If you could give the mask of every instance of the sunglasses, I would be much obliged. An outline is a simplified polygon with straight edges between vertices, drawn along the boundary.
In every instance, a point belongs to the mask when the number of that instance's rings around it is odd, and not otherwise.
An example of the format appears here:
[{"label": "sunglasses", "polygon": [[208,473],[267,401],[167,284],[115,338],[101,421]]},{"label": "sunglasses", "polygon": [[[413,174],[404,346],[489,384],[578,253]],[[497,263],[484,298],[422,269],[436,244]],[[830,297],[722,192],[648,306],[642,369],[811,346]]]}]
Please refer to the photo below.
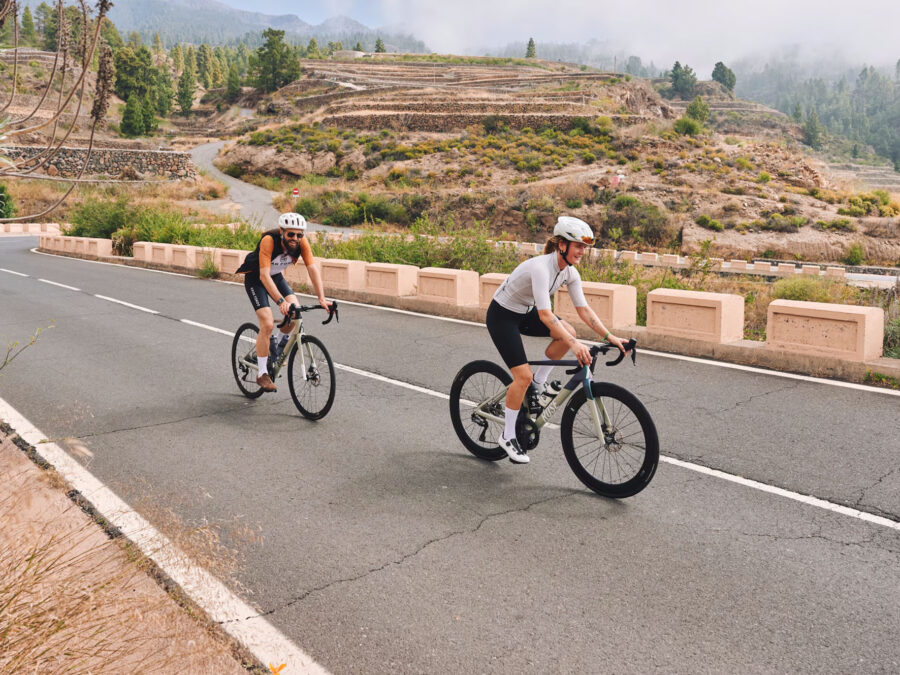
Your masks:
[{"label": "sunglasses", "polygon": [[288,239],[295,239],[293,238],[302,239],[305,235],[301,232],[285,232],[284,231],[283,236]]},{"label": "sunglasses", "polygon": [[594,237],[582,236],[581,239],[582,242],[588,245],[593,245],[595,241]]}]

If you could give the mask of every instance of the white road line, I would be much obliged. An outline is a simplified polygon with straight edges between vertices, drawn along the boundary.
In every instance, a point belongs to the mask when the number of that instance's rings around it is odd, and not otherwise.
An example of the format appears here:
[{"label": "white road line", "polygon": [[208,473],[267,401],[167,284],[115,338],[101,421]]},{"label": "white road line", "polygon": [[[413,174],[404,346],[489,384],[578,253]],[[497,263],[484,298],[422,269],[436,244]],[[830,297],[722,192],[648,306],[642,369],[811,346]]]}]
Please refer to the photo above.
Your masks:
[{"label": "white road line", "polygon": [[661,461],[677,466],[782,497],[868,522],[900,531],[900,522],[827,501],[822,499],[806,495],[731,474],[707,467],[665,456],[660,456]]},{"label": "white road line", "polygon": [[113,298],[97,294],[94,294],[94,297],[115,303],[148,313],[156,315],[160,313],[158,311]]},{"label": "white road line", "polygon": [[11,270],[3,268],[0,268],[0,271],[22,277],[29,277],[29,275]]},{"label": "white road line", "polygon": [[75,287],[45,279],[39,278],[38,280],[41,282],[74,291],[80,291],[81,289]]},{"label": "white road line", "polygon": [[6,402],[0,398],[0,417],[14,428],[21,437],[36,448],[38,454],[45,460],[106,519],[159,566],[162,571],[171,578],[224,630],[246,647],[262,664],[286,665],[285,673],[323,674],[327,672],[307,654],[265,619],[258,616],[259,612],[245,603],[217,579],[191,560],[153,526],[79,463],[53,442],[46,442],[46,436]]},{"label": "white road line", "polygon": [[[661,455],[659,460],[679,467],[780,496],[809,505],[821,508],[900,531],[900,522],[895,521],[820,499],[717,470],[671,457]],[[444,393],[346,365],[335,363],[335,368],[341,370],[444,400],[449,400],[449,395]],[[191,322],[186,323],[222,334],[234,335],[221,329]],[[560,428],[555,424],[547,424],[550,429]]]},{"label": "white road line", "polygon": [[233,331],[228,331],[218,328],[201,323],[192,321],[187,319],[180,319],[181,322],[189,325],[201,328],[214,332],[233,337],[234,333]]},{"label": "white road line", "polygon": [[[745,365],[642,349],[641,353],[656,357],[691,362],[703,365],[731,369],[768,376],[805,381],[813,383],[893,396],[900,396],[900,391],[867,385],[777,371]],[[473,326],[484,327],[483,323],[421,313],[414,311],[355,302],[346,300],[339,300],[340,303],[377,310],[409,315],[429,319]],[[121,264],[75,258],[69,258],[82,262],[113,266],[185,277],[191,279],[198,279],[191,275],[121,265]],[[33,253],[55,257],[65,257],[38,251],[34,248],[29,250]],[[233,285],[243,285],[239,283],[223,280],[213,280],[217,283]],[[296,296],[314,298],[315,296],[297,292]],[[592,341],[586,340],[587,344],[597,344]]]}]

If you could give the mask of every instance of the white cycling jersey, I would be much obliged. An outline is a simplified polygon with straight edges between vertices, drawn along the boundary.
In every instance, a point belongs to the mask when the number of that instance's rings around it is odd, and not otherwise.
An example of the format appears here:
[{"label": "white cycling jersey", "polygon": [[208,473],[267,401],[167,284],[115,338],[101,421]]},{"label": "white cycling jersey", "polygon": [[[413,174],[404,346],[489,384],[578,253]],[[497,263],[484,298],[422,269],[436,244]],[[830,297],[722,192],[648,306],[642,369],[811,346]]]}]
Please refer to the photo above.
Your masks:
[{"label": "white cycling jersey", "polygon": [[540,310],[551,310],[551,297],[561,286],[566,285],[573,303],[576,307],[588,305],[583,292],[580,275],[574,266],[567,265],[560,271],[557,260],[557,252],[534,257],[520,264],[495,292],[493,299],[504,308],[517,313],[526,313],[533,306]]}]

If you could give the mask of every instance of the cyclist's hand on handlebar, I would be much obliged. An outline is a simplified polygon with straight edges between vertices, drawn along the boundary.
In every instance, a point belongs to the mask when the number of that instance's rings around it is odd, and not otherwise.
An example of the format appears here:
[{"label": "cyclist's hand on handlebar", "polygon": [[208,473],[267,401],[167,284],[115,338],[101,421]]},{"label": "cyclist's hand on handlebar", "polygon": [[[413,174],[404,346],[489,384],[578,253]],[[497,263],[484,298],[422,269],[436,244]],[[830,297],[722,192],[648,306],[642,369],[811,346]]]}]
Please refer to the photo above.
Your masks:
[{"label": "cyclist's hand on handlebar", "polygon": [[326,310],[330,312],[331,310],[332,302],[328,300],[323,297],[319,297],[319,304]]},{"label": "cyclist's hand on handlebar", "polygon": [[626,343],[620,338],[610,333],[607,337],[606,341],[615,346],[624,353],[627,351],[626,347]]},{"label": "cyclist's hand on handlebar", "polygon": [[283,316],[287,316],[291,308],[291,304],[288,300],[284,300],[284,301],[278,304],[279,309],[282,315]]},{"label": "cyclist's hand on handlebar", "polygon": [[582,343],[576,340],[572,347],[572,351],[579,363],[583,366],[591,364],[592,359],[589,348]]}]

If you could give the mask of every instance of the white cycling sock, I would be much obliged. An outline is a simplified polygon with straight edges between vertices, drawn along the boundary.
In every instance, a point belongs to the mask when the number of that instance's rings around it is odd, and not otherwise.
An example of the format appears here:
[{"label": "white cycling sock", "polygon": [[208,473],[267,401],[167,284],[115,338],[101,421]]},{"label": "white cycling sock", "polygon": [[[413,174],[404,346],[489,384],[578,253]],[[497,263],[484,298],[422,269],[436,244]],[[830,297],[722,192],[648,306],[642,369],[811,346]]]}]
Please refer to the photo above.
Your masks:
[{"label": "white cycling sock", "polygon": [[511,440],[516,438],[516,431],[515,429],[519,411],[507,408],[505,408],[505,428],[502,436],[507,440]]},{"label": "white cycling sock", "polygon": [[267,373],[267,366],[268,356],[258,356],[258,377],[263,375]]},{"label": "white cycling sock", "polygon": [[537,366],[534,372],[533,379],[535,383],[539,385],[543,385],[547,380],[554,366],[546,365],[541,366]]}]

